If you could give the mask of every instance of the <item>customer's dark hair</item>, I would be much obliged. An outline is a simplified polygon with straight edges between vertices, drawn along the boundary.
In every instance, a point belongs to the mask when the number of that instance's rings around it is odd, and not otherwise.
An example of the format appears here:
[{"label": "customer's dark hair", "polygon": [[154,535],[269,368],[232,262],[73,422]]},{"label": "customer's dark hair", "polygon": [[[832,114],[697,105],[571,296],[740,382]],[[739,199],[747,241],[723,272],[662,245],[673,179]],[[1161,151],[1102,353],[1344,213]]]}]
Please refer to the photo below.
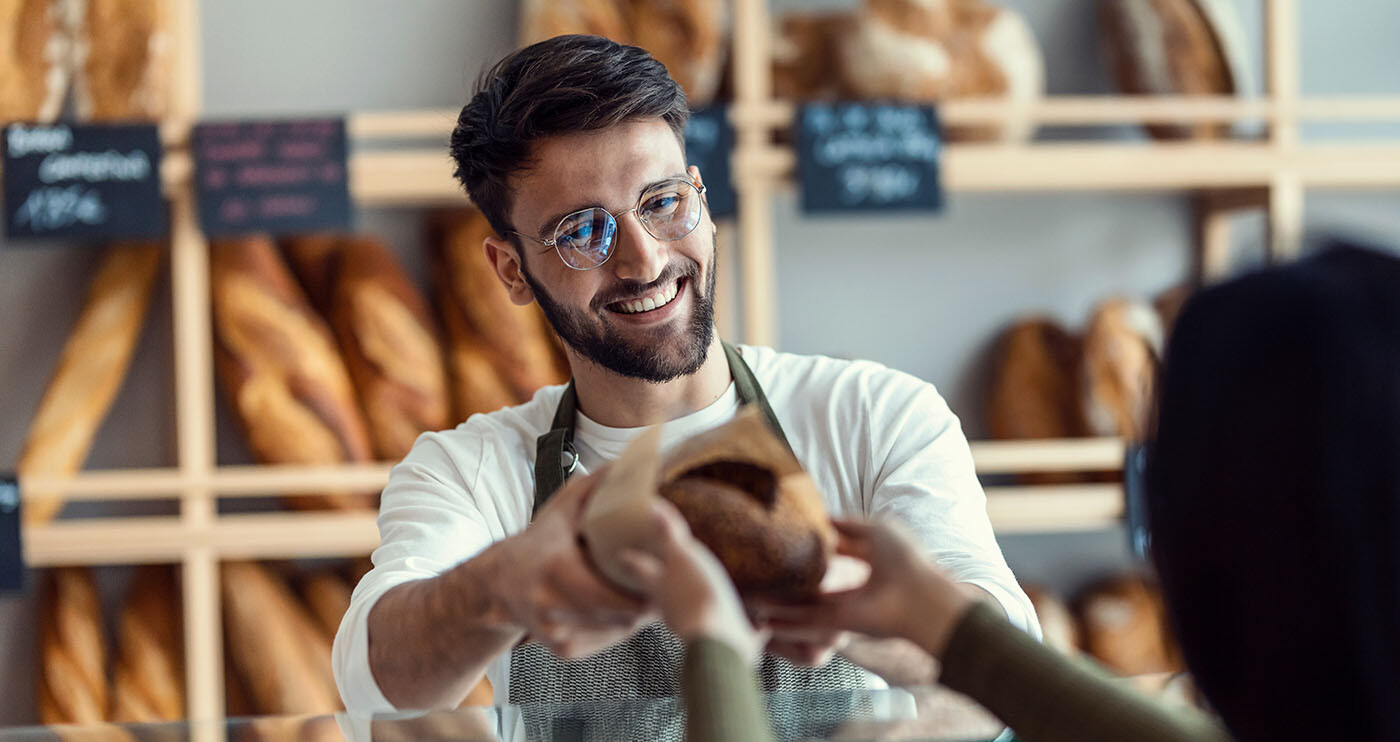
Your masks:
[{"label": "customer's dark hair", "polygon": [[1400,739],[1400,418],[1400,260],[1377,251],[1338,246],[1292,265],[1268,270],[1202,292],[1185,307],[1166,353],[1157,437],[1148,469],[1148,501],[1155,559],[1184,656],[1200,687],[1239,740]]},{"label": "customer's dark hair", "polygon": [[455,175],[499,235],[512,229],[508,218],[511,194],[507,182],[509,175],[531,167],[531,147],[536,141],[550,136],[597,130],[640,119],[657,118],[666,121],[681,142],[689,111],[684,93],[662,64],[644,50],[591,35],[562,35],[528,46],[503,58],[482,76],[472,99],[462,110],[450,139],[450,153],[456,164]]}]

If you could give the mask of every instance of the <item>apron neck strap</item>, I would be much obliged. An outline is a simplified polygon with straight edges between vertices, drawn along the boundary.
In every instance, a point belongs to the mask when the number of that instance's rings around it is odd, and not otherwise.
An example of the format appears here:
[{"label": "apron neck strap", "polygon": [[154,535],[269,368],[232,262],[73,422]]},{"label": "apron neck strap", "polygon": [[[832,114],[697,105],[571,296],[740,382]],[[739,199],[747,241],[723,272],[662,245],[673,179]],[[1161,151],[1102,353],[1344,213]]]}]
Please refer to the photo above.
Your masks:
[{"label": "apron neck strap", "polygon": [[[578,454],[572,442],[577,412],[577,392],[572,379],[565,389],[555,413],[550,431],[538,437],[534,469],[535,477],[535,513],[563,484],[578,464]],[[725,341],[721,343],[741,404],[757,404],[767,423],[788,449],[792,448],[779,422],[754,374],[737,349]]]}]

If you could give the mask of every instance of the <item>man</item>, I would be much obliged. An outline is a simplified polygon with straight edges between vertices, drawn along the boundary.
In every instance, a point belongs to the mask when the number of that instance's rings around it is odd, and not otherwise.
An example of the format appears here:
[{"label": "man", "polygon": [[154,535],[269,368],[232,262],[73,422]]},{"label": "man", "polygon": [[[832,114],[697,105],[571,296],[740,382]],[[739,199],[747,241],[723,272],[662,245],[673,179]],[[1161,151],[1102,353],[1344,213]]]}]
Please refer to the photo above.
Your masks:
[{"label": "man", "polygon": [[[335,644],[335,671],[342,695],[353,712],[455,706],[485,673],[502,703],[560,702],[675,695],[682,647],[644,603],[611,587],[591,569],[578,541],[579,514],[598,470],[646,426],[663,423],[663,446],[728,421],[744,403],[769,412],[837,515],[899,518],[944,568],[1027,630],[1038,632],[1033,611],[1005,564],[985,514],[985,504],[958,421],[931,385],[874,364],[781,354],[766,348],[724,346],[713,331],[715,228],[704,206],[704,185],[698,168],[686,166],[682,135],[688,112],[683,94],[661,65],[642,50],[594,37],[566,35],[508,55],[489,72],[460,117],[450,143],[459,179],[497,233],[483,247],[512,300],[523,305],[535,300],[565,343],[573,383],[544,389],[523,405],[473,417],[451,431],[426,434],[392,473],[383,495],[375,568],[359,583]],[[803,667],[769,656],[759,669],[766,688],[784,690],[860,686],[871,680],[852,660],[901,681],[919,679],[896,671],[920,659],[903,647],[779,631],[768,650],[818,667]]]}]

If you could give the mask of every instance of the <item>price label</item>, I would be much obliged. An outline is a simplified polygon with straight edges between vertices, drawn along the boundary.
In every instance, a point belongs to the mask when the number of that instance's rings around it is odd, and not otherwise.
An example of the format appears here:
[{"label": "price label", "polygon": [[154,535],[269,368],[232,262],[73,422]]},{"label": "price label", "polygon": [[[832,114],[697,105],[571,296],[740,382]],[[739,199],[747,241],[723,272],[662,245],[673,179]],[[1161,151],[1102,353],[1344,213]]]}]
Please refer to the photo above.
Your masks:
[{"label": "price label", "polygon": [[942,144],[936,111],[929,105],[845,103],[808,103],[799,110],[798,161],[803,211],[810,213],[908,210],[939,211],[944,203],[939,174]]},{"label": "price label", "polygon": [[19,490],[16,478],[12,475],[0,474],[0,590],[18,590],[23,587],[24,569],[21,536],[21,514]]},{"label": "price label", "polygon": [[693,110],[685,131],[686,158],[689,164],[697,166],[707,190],[706,199],[713,220],[733,217],[737,211],[736,197],[732,182],[730,162],[734,145],[734,134],[728,118],[728,109],[722,105]]},{"label": "price label", "polygon": [[34,125],[18,123],[5,127],[3,177],[6,237],[10,239],[38,238],[159,239],[168,235],[168,214],[162,197],[160,177],[161,149],[157,129],[152,125]]},{"label": "price label", "polygon": [[192,142],[196,171],[196,190],[201,226],[209,236],[224,236],[259,232],[286,234],[316,231],[344,231],[352,228],[352,211],[348,192],[346,128],[343,119],[302,120],[207,123],[196,126]]}]

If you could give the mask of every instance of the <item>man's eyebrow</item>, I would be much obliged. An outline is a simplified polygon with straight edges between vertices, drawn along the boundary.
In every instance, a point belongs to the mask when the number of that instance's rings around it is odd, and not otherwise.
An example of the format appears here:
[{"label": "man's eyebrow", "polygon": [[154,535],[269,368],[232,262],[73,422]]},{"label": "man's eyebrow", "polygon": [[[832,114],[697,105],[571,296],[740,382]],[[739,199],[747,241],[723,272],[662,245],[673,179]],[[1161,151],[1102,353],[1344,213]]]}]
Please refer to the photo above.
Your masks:
[{"label": "man's eyebrow", "polygon": [[[547,217],[540,223],[534,236],[546,235],[542,239],[553,239],[553,231],[566,216],[590,208],[606,208],[599,206],[601,199],[588,199],[572,207],[562,210]],[[664,176],[644,185],[636,191],[638,198],[649,189],[661,184],[678,180],[690,181],[688,174],[681,173]]]}]

